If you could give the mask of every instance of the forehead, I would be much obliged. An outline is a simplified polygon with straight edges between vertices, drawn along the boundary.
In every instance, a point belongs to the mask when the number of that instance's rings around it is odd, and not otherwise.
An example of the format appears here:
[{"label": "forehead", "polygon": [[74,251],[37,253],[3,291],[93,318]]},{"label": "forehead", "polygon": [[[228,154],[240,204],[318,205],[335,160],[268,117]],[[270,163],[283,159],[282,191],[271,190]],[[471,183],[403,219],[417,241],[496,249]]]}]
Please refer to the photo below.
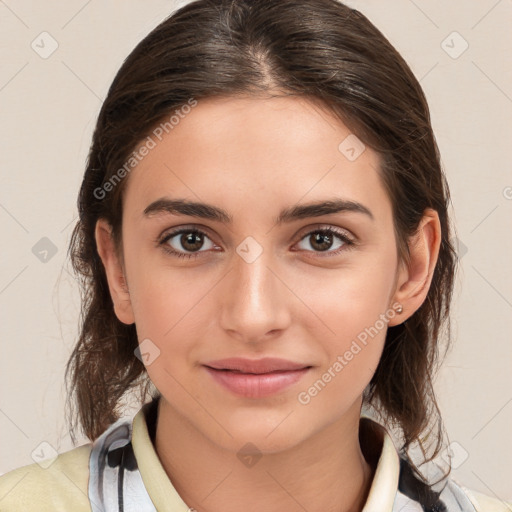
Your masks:
[{"label": "forehead", "polygon": [[[151,148],[130,173],[125,194],[125,208],[129,215],[140,216],[147,205],[162,196],[187,198],[191,200],[206,200],[210,203],[226,205],[236,197],[239,203],[232,203],[233,209],[246,208],[269,210],[274,202],[285,203],[313,200],[336,194],[358,202],[375,204],[388,201],[379,176],[379,159],[377,154],[358,139],[342,121],[329,112],[320,102],[301,97],[247,98],[229,98],[202,99],[185,114],[175,118],[173,124],[151,135]],[[389,203],[379,206],[389,210]]]}]

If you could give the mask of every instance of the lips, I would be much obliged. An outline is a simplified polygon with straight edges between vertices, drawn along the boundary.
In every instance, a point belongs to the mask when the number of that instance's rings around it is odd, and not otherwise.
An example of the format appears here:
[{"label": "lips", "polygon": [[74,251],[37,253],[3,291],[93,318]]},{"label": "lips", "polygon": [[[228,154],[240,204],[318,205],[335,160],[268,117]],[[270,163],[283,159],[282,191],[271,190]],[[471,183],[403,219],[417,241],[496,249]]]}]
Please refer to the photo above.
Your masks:
[{"label": "lips", "polygon": [[247,398],[263,398],[279,392],[299,381],[309,371],[311,366],[282,359],[274,358],[266,358],[258,360],[252,360],[240,358],[232,358],[209,362],[203,366],[212,378],[225,389],[236,395]]},{"label": "lips", "polygon": [[251,374],[264,374],[274,372],[299,370],[310,367],[310,365],[295,362],[288,360],[277,358],[265,358],[257,360],[253,360],[242,358],[228,358],[205,363],[205,366],[219,370],[228,370]]}]

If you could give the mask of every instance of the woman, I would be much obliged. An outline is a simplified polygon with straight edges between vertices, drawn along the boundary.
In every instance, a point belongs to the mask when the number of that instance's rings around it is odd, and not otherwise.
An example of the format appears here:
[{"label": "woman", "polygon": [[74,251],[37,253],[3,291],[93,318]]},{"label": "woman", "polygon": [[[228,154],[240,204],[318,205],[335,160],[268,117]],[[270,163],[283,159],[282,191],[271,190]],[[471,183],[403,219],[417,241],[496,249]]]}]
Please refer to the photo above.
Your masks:
[{"label": "woman", "polygon": [[[446,326],[449,340],[449,311],[456,261],[447,212],[449,194],[422,89],[401,56],[364,16],[334,0],[200,0],[184,6],[156,28],[131,53],[116,76],[100,113],[78,201],[80,216],[69,248],[73,264],[83,281],[83,318],[79,340],[68,363],[72,427],[77,423],[92,442],[65,453],[41,467],[35,464],[1,477],[2,510],[275,511],[508,510],[505,502],[471,491],[450,478],[442,425],[432,385],[440,348],[437,341]],[[119,419],[123,396],[133,388],[141,390],[141,408],[133,422]],[[414,461],[413,448],[420,449],[424,459]]]}]

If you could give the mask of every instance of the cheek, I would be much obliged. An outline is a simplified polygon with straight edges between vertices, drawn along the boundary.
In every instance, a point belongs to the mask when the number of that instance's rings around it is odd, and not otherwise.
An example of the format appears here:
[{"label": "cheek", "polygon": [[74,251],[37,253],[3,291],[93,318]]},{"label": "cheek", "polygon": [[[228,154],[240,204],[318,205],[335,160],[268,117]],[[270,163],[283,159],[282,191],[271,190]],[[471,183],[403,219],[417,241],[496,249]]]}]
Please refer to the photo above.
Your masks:
[{"label": "cheek", "polygon": [[325,279],[318,279],[318,272],[313,280],[301,279],[302,294],[307,297],[307,304],[314,315],[303,315],[301,322],[308,321],[307,329],[315,338],[323,353],[321,366],[309,384],[314,385],[310,397],[317,393],[322,394],[325,400],[332,400],[342,408],[343,396],[350,402],[363,392],[377,368],[384,346],[388,323],[396,314],[390,307],[394,281],[395,255],[390,251],[387,255],[383,252],[371,262],[367,261],[326,275]]},{"label": "cheek", "polygon": [[[201,327],[210,322],[207,317],[202,302],[207,294],[208,288],[203,289],[204,281],[199,282],[194,280],[192,284],[189,278],[185,284],[184,279],[175,278],[175,273],[171,272],[155,280],[148,279],[138,288],[133,304],[134,316],[139,338],[152,338],[162,351],[168,351],[171,346],[174,353],[187,351],[192,340],[202,338]],[[198,286],[193,286],[197,282]]]},{"label": "cheek", "polygon": [[301,315],[296,321],[301,322],[309,318],[308,330],[321,332],[322,343],[340,350],[361,332],[375,324],[382,314],[388,314],[394,290],[394,282],[396,261],[393,251],[381,251],[380,255],[370,253],[357,255],[347,260],[348,264],[338,268],[320,272],[316,269],[304,272],[294,282],[294,291],[299,297],[303,297],[305,303],[313,314]]},{"label": "cheek", "polygon": [[139,338],[146,337],[164,341],[183,325],[195,322],[195,316],[200,309],[201,300],[207,295],[212,283],[200,275],[197,269],[177,265],[176,260],[171,260],[171,256],[166,256],[163,250],[152,246],[147,242],[145,247],[134,237],[125,239],[125,261],[129,280],[131,301]]},{"label": "cheek", "polygon": [[360,398],[375,372],[377,366],[380,359],[386,333],[380,333],[364,344],[356,339],[346,345],[338,353],[333,353],[328,364],[318,370],[309,381],[305,381],[304,385],[298,393],[296,398],[299,408],[310,416],[323,417],[325,421],[334,421],[346,412]]},{"label": "cheek", "polygon": [[[318,333],[318,321],[314,321],[309,325],[310,332],[316,332],[317,343],[323,352],[322,363],[305,383],[297,397],[297,401],[311,413],[328,414],[333,420],[345,411],[361,396],[375,372],[381,357],[385,341],[388,323],[394,316],[394,311],[387,306],[392,282],[380,274],[367,273],[359,280],[355,273],[349,278],[332,283],[329,287],[330,293],[316,294],[310,297],[312,306],[318,313],[323,325],[329,327],[321,329],[322,337]],[[361,285],[369,279],[371,285]]]},{"label": "cheek", "polygon": [[201,335],[201,326],[208,320],[201,308],[201,299],[207,291],[193,290],[188,278],[188,284],[178,277],[176,272],[160,272],[155,271],[154,275],[146,272],[144,279],[137,287],[133,307],[137,333],[142,353],[144,342],[152,359],[144,361],[148,375],[154,385],[168,396],[179,397],[184,401],[188,399],[180,383],[186,382],[190,368],[189,362],[193,364],[196,353],[196,340],[204,338],[204,331]]},{"label": "cheek", "polygon": [[147,347],[157,355],[146,366],[149,377],[157,388],[172,393],[176,396],[182,391],[179,382],[185,382],[191,368],[200,357],[201,344],[197,340],[205,340],[210,326],[217,316],[211,293],[213,283],[206,278],[199,276],[197,270],[180,269],[167,267],[160,262],[144,269],[140,258],[132,268],[133,295],[132,304],[139,343],[146,343]]}]

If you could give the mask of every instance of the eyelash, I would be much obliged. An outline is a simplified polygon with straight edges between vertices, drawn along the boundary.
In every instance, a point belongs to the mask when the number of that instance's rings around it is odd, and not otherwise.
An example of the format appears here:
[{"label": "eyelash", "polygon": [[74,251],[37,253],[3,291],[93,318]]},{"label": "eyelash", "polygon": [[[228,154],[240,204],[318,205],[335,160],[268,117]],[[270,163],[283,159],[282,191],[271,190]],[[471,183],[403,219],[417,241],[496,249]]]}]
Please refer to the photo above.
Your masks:
[{"label": "eyelash", "polygon": [[[203,235],[209,238],[208,233],[196,228],[179,228],[164,235],[162,239],[158,241],[158,245],[161,246],[164,251],[174,257],[192,259],[199,257],[201,253],[208,252],[206,251],[199,251],[191,253],[185,253],[177,251],[169,247],[166,242],[177,235],[185,233],[190,234],[196,234]],[[304,234],[299,241],[313,234],[317,233],[333,235],[339,238],[345,245],[334,251],[325,251],[329,256],[319,256],[322,257],[331,257],[339,255],[343,251],[349,250],[355,246],[356,242],[348,237],[345,233],[336,229],[330,227],[328,228],[320,228],[314,229]],[[308,252],[312,252],[322,254],[322,251],[305,251]]]}]

